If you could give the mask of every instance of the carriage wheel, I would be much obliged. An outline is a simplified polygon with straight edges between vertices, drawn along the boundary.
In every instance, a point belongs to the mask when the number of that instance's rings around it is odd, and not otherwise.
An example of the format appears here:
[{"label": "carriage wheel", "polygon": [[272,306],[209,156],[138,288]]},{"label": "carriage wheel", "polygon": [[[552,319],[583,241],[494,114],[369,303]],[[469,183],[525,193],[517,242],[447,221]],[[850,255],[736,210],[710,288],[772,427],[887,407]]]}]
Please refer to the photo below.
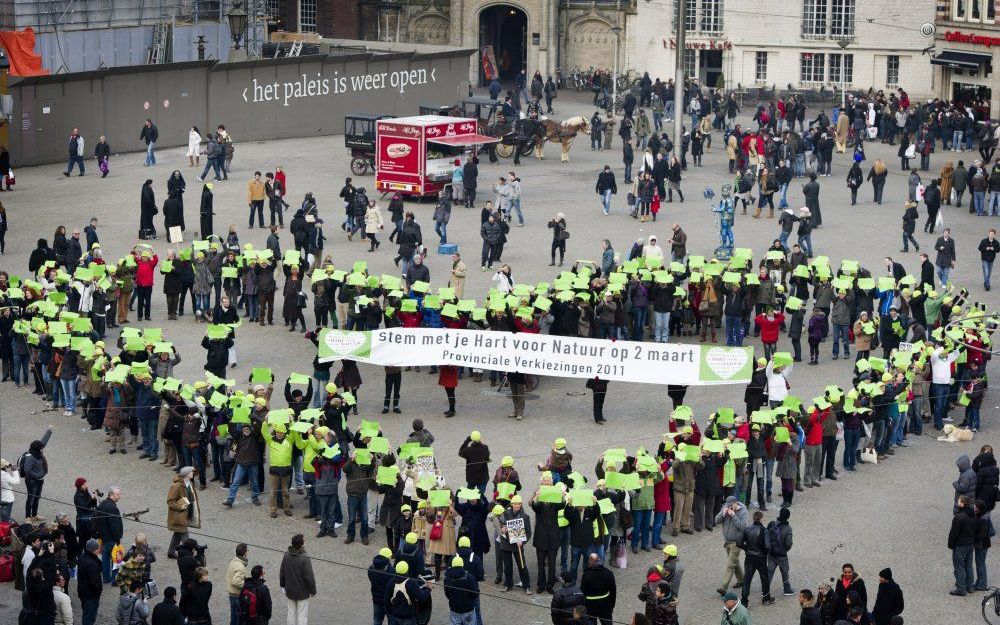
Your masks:
[{"label": "carriage wheel", "polygon": [[530,156],[535,148],[537,141],[533,140],[528,142],[520,144],[519,148],[521,156]]},{"label": "carriage wheel", "polygon": [[512,157],[514,153],[515,148],[514,144],[498,143],[496,145],[496,155],[501,158],[507,159]]},{"label": "carriage wheel", "polygon": [[350,169],[354,175],[359,176],[365,175],[367,172],[369,164],[367,159],[363,157],[353,157],[351,163]]}]

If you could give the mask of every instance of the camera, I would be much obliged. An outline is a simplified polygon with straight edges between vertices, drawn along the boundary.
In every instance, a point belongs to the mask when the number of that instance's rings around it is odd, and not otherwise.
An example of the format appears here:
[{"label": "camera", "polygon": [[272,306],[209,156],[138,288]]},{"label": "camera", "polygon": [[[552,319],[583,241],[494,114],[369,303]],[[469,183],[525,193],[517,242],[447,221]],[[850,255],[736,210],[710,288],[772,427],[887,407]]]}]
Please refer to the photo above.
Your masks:
[{"label": "camera", "polygon": [[98,498],[102,498],[105,496],[103,492],[99,489],[95,489],[95,493]]}]

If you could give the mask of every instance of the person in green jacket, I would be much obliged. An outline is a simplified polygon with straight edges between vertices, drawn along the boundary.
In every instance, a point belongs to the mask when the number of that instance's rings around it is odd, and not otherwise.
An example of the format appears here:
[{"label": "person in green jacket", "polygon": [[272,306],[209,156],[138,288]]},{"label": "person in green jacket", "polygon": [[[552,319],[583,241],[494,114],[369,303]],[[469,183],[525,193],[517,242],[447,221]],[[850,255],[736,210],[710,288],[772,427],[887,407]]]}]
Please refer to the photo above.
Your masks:
[{"label": "person in green jacket", "polygon": [[270,512],[271,518],[277,518],[277,496],[281,497],[282,507],[286,516],[292,516],[292,505],[289,493],[289,488],[292,471],[292,453],[293,443],[287,435],[286,425],[280,424],[264,426],[262,433],[268,449],[270,503]]},{"label": "person in green jacket", "polygon": [[720,621],[721,625],[752,625],[752,619],[749,611],[739,600],[736,594],[732,592],[727,592],[722,599],[724,607],[722,617]]},{"label": "person in green jacket", "polygon": [[650,539],[651,523],[654,505],[654,486],[665,477],[654,459],[646,455],[637,459],[637,470],[640,480],[640,488],[632,492],[631,507],[633,518],[633,530],[631,542],[632,553],[638,553],[640,542],[642,551],[650,552]]}]

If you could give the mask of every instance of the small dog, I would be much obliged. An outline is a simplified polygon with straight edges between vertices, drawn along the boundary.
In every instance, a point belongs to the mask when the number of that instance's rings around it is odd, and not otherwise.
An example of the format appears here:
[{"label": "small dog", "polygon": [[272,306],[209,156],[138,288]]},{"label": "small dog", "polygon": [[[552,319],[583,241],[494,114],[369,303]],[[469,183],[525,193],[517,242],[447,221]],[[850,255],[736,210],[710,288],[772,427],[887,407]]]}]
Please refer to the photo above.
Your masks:
[{"label": "small dog", "polygon": [[947,442],[961,442],[972,441],[974,437],[974,433],[970,430],[957,427],[951,424],[945,424],[943,430],[943,436],[936,437],[938,441]]}]

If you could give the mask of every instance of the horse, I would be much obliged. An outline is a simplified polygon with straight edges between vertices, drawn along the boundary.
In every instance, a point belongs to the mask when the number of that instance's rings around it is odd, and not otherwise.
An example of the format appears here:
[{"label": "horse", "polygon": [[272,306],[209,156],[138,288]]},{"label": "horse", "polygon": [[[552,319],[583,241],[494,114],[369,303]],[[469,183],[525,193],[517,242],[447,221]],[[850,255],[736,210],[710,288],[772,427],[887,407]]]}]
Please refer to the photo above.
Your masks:
[{"label": "horse", "polygon": [[557,142],[561,144],[561,162],[569,162],[568,152],[573,140],[578,133],[590,133],[590,127],[589,120],[582,116],[574,116],[560,123],[550,119],[539,120],[539,134],[541,138],[541,130],[544,129],[544,138],[536,143],[536,158],[540,160],[544,159],[544,143],[549,142]]}]

